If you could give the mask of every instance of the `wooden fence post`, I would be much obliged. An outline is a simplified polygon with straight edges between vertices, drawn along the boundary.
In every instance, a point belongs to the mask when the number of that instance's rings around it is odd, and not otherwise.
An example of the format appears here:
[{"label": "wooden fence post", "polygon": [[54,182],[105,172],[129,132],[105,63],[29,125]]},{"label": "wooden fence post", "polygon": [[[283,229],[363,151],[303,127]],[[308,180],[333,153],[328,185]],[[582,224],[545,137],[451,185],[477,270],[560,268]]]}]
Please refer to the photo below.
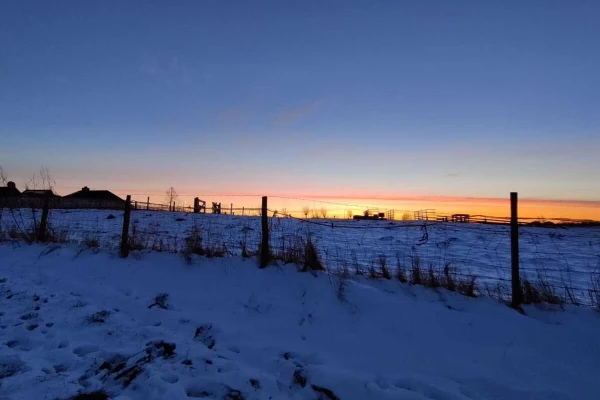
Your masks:
[{"label": "wooden fence post", "polygon": [[150,198],[148,195],[147,200],[147,206],[146,210],[149,210]]},{"label": "wooden fence post", "polygon": [[131,196],[127,195],[124,211],[123,227],[122,231],[121,250],[121,257],[126,258],[129,253],[129,247],[128,238],[130,218],[131,204]]},{"label": "wooden fence post", "polygon": [[233,215],[233,203],[231,203],[230,206],[230,215]]},{"label": "wooden fence post", "polygon": [[510,195],[511,207],[511,250],[512,294],[512,308],[518,308],[522,302],[519,266],[519,236],[518,213],[518,193],[512,191]]},{"label": "wooden fence post", "polygon": [[242,207],[242,216],[246,215],[245,214],[245,207]]},{"label": "wooden fence post", "polygon": [[172,211],[175,212],[176,210],[175,201],[173,201],[172,207]]},{"label": "wooden fence post", "polygon": [[42,214],[38,232],[38,238],[37,236],[38,241],[43,242],[46,240],[47,222],[48,221],[49,207],[50,198],[48,194],[44,198],[43,205]]},{"label": "wooden fence post", "polygon": [[260,254],[260,269],[265,268],[269,264],[271,255],[269,243],[269,232],[267,210],[267,198],[265,195],[262,199],[262,211],[261,215],[262,235]]}]

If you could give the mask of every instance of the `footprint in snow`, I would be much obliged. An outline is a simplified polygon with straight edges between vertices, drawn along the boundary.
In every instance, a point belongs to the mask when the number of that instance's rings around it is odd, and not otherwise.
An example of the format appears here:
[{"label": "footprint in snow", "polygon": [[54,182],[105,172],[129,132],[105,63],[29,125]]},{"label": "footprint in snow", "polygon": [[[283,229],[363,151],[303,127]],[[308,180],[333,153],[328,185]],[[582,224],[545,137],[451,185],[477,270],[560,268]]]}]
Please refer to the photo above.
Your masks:
[{"label": "footprint in snow", "polygon": [[56,372],[57,373],[61,373],[69,371],[69,366],[65,364],[56,364],[58,365],[54,365],[54,367],[53,367]]},{"label": "footprint in snow", "polygon": [[21,320],[29,320],[34,319],[38,317],[38,313],[34,312],[30,312],[30,313],[25,314],[20,317]]},{"label": "footprint in snow", "polygon": [[100,347],[93,345],[84,345],[82,346],[76,347],[72,352],[80,357],[83,357],[87,355],[98,351]]},{"label": "footprint in snow", "polygon": [[36,324],[32,324],[28,326],[25,328],[29,331],[32,331],[36,329],[40,325]]},{"label": "footprint in snow", "polygon": [[166,373],[161,376],[161,379],[165,382],[172,384],[177,383],[179,380],[178,376],[176,374],[170,373]]},{"label": "footprint in snow", "polygon": [[61,349],[66,348],[69,344],[69,342],[65,340],[63,340],[58,343],[58,348]]}]

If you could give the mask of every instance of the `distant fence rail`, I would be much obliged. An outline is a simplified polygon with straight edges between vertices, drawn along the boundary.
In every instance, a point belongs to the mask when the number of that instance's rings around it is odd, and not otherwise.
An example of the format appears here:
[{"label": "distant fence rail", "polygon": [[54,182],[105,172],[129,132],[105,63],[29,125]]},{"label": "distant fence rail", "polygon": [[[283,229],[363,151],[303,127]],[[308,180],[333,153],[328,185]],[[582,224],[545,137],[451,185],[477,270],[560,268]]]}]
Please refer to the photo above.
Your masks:
[{"label": "distant fence rail", "polygon": [[[302,263],[306,256],[307,241],[312,243],[323,266],[332,273],[343,271],[385,279],[399,279],[407,282],[457,290],[456,286],[472,284],[465,289],[466,294],[491,296],[507,301],[511,300],[514,306],[529,302],[570,303],[600,307],[600,228],[583,226],[577,228],[549,229],[542,226],[526,226],[527,220],[519,219],[516,232],[505,224],[511,220],[495,219],[486,223],[454,223],[437,220],[385,221],[298,218],[267,207],[266,197],[262,206],[253,208],[221,208],[221,215],[212,214],[210,207],[206,214],[193,212],[192,207],[175,207],[175,213],[169,206],[145,202],[125,201],[122,207],[113,209],[92,204],[88,209],[66,208],[64,203],[50,199],[14,204],[22,207],[0,207],[0,241],[53,241],[78,244],[85,248],[104,248],[119,252],[126,258],[130,251],[148,251],[179,252],[189,258],[196,254],[210,257],[229,256],[258,257],[265,268],[272,261]],[[515,270],[514,238],[515,232],[519,248]]]}]

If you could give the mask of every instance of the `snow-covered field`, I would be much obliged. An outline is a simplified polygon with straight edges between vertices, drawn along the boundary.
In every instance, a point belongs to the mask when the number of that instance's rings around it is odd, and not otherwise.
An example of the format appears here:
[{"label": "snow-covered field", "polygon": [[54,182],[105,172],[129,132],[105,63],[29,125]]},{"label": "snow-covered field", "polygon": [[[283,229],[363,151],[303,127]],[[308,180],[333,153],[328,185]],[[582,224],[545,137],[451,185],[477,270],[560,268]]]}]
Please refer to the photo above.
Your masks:
[{"label": "snow-covered field", "polygon": [[[533,399],[598,399],[600,366],[600,314],[592,309],[566,305],[564,309],[524,307],[524,315],[488,298],[471,299],[442,290],[438,292],[397,282],[355,277],[346,284],[346,302],[337,299],[335,277],[300,273],[291,265],[258,269],[255,260],[242,260],[238,257],[215,259],[195,257],[189,266],[177,254],[150,252],[120,260],[114,252],[83,250],[77,246],[17,246],[13,243],[0,245],[0,399],[69,399],[77,394],[103,390],[112,399],[170,399],[410,399],[414,400]],[[168,293],[163,309],[153,304],[160,293]]]},{"label": "snow-covered field", "polygon": [[[504,298],[510,294],[510,236],[508,227],[495,225],[404,222],[321,220],[311,223],[285,218],[270,218],[271,244],[275,251],[310,232],[315,241],[325,266],[332,269],[345,265],[352,269],[366,269],[373,264],[378,265],[382,254],[392,271],[398,264],[409,268],[416,257],[425,268],[431,265],[438,271],[449,265],[460,275],[476,275],[479,289],[485,295],[487,285]],[[533,281],[538,280],[540,273],[563,296],[565,286],[570,288],[577,300],[583,304],[590,304],[591,280],[600,278],[600,228],[551,229],[547,228],[520,227],[521,275]],[[205,245],[225,246],[229,255],[239,255],[244,244],[251,252],[259,247],[261,230],[259,217],[248,217],[159,212],[136,210],[131,213],[130,235],[136,235],[145,247],[166,251],[181,249],[194,226],[198,227]],[[55,231],[68,231],[68,239],[75,244],[88,239],[96,239],[102,248],[116,250],[120,243],[124,212],[95,210],[51,210],[50,225]],[[5,211],[1,215],[0,227],[5,233],[15,225],[26,226],[32,219],[32,210]],[[38,221],[41,213],[38,209],[36,216]]]}]

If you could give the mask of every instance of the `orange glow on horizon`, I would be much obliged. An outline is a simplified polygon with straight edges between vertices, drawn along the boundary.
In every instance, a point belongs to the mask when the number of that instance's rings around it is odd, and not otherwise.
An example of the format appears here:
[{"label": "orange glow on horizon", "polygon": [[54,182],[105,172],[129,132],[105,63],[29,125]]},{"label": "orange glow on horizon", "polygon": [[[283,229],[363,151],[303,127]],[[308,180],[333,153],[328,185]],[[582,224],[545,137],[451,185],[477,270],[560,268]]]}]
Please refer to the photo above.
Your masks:
[{"label": "orange glow on horizon", "polygon": [[[446,214],[461,213],[494,217],[508,217],[510,213],[510,206],[509,199],[489,198],[433,197],[427,196],[416,198],[363,198],[312,196],[283,196],[267,195],[269,199],[269,209],[283,211],[298,217],[303,216],[302,209],[308,207],[311,211],[310,216],[314,210],[319,211],[323,208],[327,209],[328,217],[347,218],[349,210],[354,215],[361,214],[366,208],[377,208],[381,211],[394,210],[396,219],[400,219],[403,213],[426,209],[433,209],[438,214]],[[519,217],[524,218],[534,218],[555,219],[562,218],[600,221],[600,202],[591,201],[549,200],[519,199]],[[223,211],[228,211],[232,205],[234,209],[243,208],[260,208],[260,195],[252,195],[210,194],[198,196],[210,206],[211,202],[221,202]],[[181,194],[178,200],[178,204],[192,207],[194,195]],[[163,203],[164,193],[158,193],[150,198],[152,203]],[[146,202],[147,196],[132,195],[132,199],[142,203]]]},{"label": "orange glow on horizon", "polygon": [[[309,207],[312,211],[326,208],[330,217],[347,218],[349,209],[354,215],[361,214],[366,208],[378,208],[382,211],[389,210],[396,210],[396,218],[401,218],[402,213],[426,209],[434,209],[439,214],[461,213],[499,217],[506,217],[510,216],[509,193],[505,198],[416,195],[383,195],[367,196],[348,193],[337,195],[294,194],[284,190],[277,192],[264,190],[269,198],[269,208],[273,210],[285,210],[295,216],[302,216],[302,208]],[[539,218],[552,219],[563,218],[593,220],[600,221],[600,201],[588,200],[534,199],[522,196],[519,200],[519,216],[523,218]],[[192,206],[194,197],[198,196],[210,206],[211,202],[221,202],[224,211],[229,210],[232,203],[234,208],[259,208],[261,193],[238,194],[229,192],[208,193],[195,189],[176,187],[179,194],[178,205]],[[150,196],[150,203],[165,203],[165,190],[149,190],[129,188],[124,185],[111,191],[123,198],[131,193],[132,199],[144,204]],[[65,188],[61,192],[70,193],[74,188]]]}]

